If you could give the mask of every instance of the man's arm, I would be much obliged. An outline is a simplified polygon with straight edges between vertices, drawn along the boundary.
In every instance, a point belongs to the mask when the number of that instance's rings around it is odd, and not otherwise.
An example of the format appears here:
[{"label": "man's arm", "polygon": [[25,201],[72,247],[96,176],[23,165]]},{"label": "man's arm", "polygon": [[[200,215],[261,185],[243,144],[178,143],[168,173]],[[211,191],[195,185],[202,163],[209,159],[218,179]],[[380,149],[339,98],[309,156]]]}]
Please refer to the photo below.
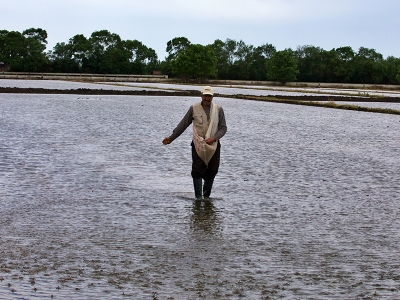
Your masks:
[{"label": "man's arm", "polygon": [[193,108],[191,105],[188,111],[180,122],[175,129],[174,129],[172,134],[168,137],[163,139],[163,144],[168,144],[170,143],[181,135],[192,122],[193,118]]},{"label": "man's arm", "polygon": [[217,141],[224,136],[227,131],[226,119],[225,118],[224,112],[222,107],[220,107],[219,114],[218,130],[214,136],[215,140]]}]

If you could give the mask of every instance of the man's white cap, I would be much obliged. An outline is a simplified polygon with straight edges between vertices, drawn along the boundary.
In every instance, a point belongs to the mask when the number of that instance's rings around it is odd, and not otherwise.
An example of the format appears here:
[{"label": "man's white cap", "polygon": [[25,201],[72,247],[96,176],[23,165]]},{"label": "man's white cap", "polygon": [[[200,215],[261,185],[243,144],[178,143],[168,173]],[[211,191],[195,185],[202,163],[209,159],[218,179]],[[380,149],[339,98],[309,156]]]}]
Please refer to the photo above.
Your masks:
[{"label": "man's white cap", "polygon": [[209,95],[213,96],[214,92],[212,88],[213,87],[208,86],[204,86],[206,87],[203,87],[202,92],[203,95]]}]

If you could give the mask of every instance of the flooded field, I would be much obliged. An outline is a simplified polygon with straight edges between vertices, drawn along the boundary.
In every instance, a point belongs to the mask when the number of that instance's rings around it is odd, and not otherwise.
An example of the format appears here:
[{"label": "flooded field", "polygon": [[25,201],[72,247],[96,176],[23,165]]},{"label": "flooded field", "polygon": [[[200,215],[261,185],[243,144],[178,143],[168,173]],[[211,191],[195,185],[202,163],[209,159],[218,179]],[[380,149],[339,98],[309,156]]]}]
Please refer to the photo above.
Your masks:
[{"label": "flooded field", "polygon": [[[298,87],[276,86],[257,86],[253,85],[249,87],[252,89],[265,89],[287,91],[305,93],[309,92],[314,93],[324,93],[342,95],[367,96],[365,95],[384,97],[400,97],[400,90],[375,90],[366,88],[362,89],[358,89],[352,88],[353,89],[345,88],[322,88],[314,87],[316,88],[308,87]],[[244,86],[235,85],[229,87],[244,88],[248,88]]]},{"label": "flooded field", "polygon": [[30,80],[8,79],[0,79],[0,87],[30,88],[53,89],[65,90],[66,89],[92,89],[115,90],[142,90],[143,88],[139,87],[123,85],[114,84],[98,83],[89,83],[68,81],[56,80]]},{"label": "flooded field", "polygon": [[[400,98],[400,91],[396,90],[370,90],[366,89],[360,90],[359,89],[307,88],[276,86],[238,85],[218,85],[214,86],[215,92],[221,95],[241,95],[264,96],[276,96],[281,97],[288,96],[292,97],[305,96],[310,96],[309,100],[316,101],[323,101],[310,98],[316,96],[331,97],[335,97],[334,101],[338,101],[339,105],[347,103],[339,98],[350,97],[358,97],[360,101],[364,98],[375,97],[377,102],[350,102],[350,104],[365,107],[376,108],[393,109],[400,110],[400,102],[387,102],[381,101],[382,97],[391,98]],[[202,89],[199,85],[164,83],[136,82],[96,82],[90,83],[56,80],[29,80],[7,79],[0,79],[0,88],[15,88],[19,89],[34,88],[49,90],[77,90],[81,89],[90,90],[99,90],[108,91],[111,95],[111,91],[150,91],[155,92],[159,91],[166,92],[172,92],[193,91],[198,91]],[[19,92],[24,94],[24,91]]]},{"label": "flooded field", "polygon": [[0,94],[0,299],[398,299],[400,294],[400,116],[220,98],[213,99],[224,107],[229,132],[222,140],[220,173],[216,177],[211,203],[194,204],[191,176],[190,129],[170,145],[163,146],[161,140],[170,133],[197,98],[185,97],[105,96]]}]

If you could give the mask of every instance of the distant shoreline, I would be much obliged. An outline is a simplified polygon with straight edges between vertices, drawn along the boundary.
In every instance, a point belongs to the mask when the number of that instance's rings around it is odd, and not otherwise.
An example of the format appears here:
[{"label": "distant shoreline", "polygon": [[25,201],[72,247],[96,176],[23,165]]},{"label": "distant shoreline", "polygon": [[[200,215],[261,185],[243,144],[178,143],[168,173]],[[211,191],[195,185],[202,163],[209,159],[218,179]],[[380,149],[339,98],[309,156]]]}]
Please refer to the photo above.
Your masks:
[{"label": "distant shoreline", "polygon": [[[149,90],[119,90],[87,89],[83,88],[77,89],[54,89],[32,88],[0,87],[0,93],[38,94],[66,94],[89,95],[127,95],[158,96],[199,96],[201,95],[200,91],[194,90],[175,91]],[[400,97],[374,97],[352,96],[322,95],[307,95],[291,96],[287,95],[255,96],[236,94],[238,95],[228,95],[215,93],[215,97],[219,97],[243,99],[252,99],[254,100],[267,98],[274,99],[300,101],[313,101],[358,102],[373,102],[396,103],[400,103]]]}]

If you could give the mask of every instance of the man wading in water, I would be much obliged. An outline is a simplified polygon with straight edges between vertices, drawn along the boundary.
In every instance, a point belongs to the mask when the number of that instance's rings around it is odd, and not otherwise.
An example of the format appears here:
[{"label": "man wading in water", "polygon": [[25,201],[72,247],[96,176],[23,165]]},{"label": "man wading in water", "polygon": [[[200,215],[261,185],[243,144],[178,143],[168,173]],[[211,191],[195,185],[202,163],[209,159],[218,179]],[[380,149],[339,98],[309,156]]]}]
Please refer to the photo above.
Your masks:
[{"label": "man wading in water", "polygon": [[214,92],[210,86],[205,86],[202,90],[201,101],[191,106],[186,114],[178,125],[173,131],[172,135],[164,139],[162,143],[166,145],[169,144],[183,133],[189,125],[193,122],[193,139],[191,144],[192,148],[192,169],[191,173],[193,180],[195,195],[195,200],[209,199],[215,177],[218,172],[220,160],[220,144],[219,139],[225,135],[227,128],[223,108],[212,102]]}]

